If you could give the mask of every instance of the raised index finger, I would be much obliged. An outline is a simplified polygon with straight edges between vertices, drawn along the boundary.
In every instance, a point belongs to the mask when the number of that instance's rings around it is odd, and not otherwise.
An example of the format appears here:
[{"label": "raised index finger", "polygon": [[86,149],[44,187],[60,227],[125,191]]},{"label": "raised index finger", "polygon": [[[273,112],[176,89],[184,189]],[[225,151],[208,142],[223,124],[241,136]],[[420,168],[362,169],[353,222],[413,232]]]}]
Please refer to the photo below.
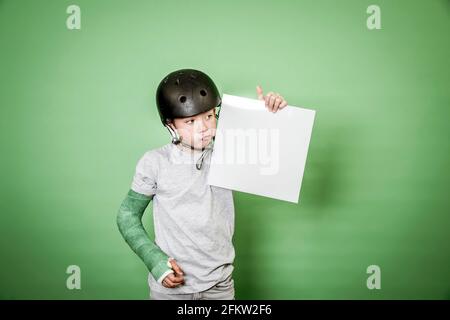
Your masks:
[{"label": "raised index finger", "polygon": [[259,101],[260,100],[264,100],[264,98],[263,91],[260,85],[259,84],[256,88],[257,93]]}]

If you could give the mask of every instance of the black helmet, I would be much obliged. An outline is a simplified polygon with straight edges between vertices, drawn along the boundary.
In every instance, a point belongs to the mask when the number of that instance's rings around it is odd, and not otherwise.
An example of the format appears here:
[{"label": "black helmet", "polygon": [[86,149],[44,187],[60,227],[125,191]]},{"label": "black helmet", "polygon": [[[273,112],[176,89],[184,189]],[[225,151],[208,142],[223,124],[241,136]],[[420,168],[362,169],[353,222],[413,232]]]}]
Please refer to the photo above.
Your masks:
[{"label": "black helmet", "polygon": [[190,117],[220,106],[221,100],[219,92],[216,86],[210,77],[201,71],[192,69],[182,69],[169,73],[160,83],[156,92],[156,101],[160,117],[163,124],[166,125],[170,119],[177,118]]}]

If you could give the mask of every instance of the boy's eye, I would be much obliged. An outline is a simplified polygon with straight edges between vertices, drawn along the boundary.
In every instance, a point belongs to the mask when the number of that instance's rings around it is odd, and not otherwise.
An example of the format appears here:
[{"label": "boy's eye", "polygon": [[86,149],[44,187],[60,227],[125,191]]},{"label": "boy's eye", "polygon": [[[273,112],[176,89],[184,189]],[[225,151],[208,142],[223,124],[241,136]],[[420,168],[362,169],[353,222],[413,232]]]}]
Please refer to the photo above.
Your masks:
[{"label": "boy's eye", "polygon": [[189,120],[184,123],[191,124],[195,121],[191,120]]}]

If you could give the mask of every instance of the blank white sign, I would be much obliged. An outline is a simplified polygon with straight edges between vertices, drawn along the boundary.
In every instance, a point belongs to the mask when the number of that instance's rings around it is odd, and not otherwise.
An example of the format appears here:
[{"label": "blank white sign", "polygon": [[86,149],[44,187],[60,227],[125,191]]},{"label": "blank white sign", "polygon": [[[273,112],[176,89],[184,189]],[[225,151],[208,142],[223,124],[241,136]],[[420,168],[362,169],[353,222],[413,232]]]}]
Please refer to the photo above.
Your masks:
[{"label": "blank white sign", "polygon": [[224,94],[214,145],[208,179],[208,184],[234,190],[273,198],[298,203],[300,191],[315,115],[314,110],[291,106],[287,106],[275,113],[269,112],[265,106],[263,101]]}]

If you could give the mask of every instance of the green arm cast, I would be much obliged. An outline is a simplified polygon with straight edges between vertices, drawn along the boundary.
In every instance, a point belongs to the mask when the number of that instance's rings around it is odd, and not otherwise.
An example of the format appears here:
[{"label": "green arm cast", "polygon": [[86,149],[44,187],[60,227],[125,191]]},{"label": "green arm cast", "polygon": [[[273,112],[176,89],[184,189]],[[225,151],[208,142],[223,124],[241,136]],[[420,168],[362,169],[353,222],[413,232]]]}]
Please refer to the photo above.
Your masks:
[{"label": "green arm cast", "polygon": [[120,207],[117,217],[117,225],[123,237],[131,248],[139,257],[143,262],[156,280],[161,283],[165,276],[172,272],[171,265],[169,261],[169,257],[153,242],[150,239],[142,223],[142,217],[145,210],[152,198],[151,196],[147,196],[136,192],[130,189],[127,194]]}]

